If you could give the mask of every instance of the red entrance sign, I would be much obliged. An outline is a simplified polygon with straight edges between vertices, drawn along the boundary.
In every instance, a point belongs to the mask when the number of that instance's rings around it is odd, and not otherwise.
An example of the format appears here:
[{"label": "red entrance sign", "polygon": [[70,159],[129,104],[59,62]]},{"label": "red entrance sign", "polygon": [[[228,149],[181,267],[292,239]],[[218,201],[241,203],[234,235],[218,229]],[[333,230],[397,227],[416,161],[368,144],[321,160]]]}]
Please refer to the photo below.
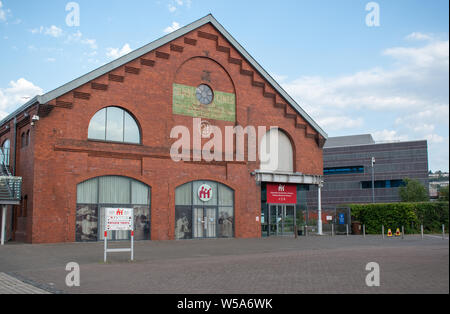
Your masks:
[{"label": "red entrance sign", "polygon": [[267,184],[266,189],[267,187],[267,203],[272,204],[297,204],[297,189],[296,185],[290,184]]}]

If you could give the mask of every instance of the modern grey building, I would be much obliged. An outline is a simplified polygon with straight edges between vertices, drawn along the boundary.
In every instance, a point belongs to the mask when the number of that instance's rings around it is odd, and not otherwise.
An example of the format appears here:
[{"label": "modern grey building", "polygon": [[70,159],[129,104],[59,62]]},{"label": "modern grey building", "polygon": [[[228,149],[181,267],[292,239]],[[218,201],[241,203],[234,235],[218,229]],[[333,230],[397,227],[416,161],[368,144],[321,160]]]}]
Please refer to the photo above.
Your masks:
[{"label": "modern grey building", "polygon": [[[404,185],[404,178],[418,179],[428,189],[428,156],[426,140],[382,143],[376,143],[370,134],[352,136],[334,137],[329,138],[324,147],[324,186],[322,192],[322,203],[324,207],[355,203],[372,203],[374,189],[374,198],[376,203],[400,202],[399,187]],[[314,191],[310,191],[308,197],[310,205],[315,205]],[[372,158],[376,159],[373,170],[375,187],[372,191]]]}]

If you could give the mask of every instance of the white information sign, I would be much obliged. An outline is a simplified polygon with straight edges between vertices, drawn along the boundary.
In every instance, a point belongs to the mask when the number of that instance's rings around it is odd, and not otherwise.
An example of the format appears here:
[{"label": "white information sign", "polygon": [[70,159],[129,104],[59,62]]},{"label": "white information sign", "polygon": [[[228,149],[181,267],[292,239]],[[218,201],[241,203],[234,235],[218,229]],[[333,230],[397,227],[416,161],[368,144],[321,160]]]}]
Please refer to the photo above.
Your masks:
[{"label": "white information sign", "polygon": [[326,219],[328,221],[332,221],[333,220],[332,216],[327,216]]},{"label": "white information sign", "polygon": [[120,231],[133,230],[133,208],[105,208],[106,218],[106,222],[105,231]]},{"label": "white information sign", "polygon": [[[104,261],[106,264],[107,258],[107,253],[130,252],[131,254],[131,261],[135,260],[134,259],[134,213],[133,208],[105,208],[105,219],[104,242]],[[131,231],[131,248],[115,249],[108,249],[107,243],[108,241],[108,231]]]}]

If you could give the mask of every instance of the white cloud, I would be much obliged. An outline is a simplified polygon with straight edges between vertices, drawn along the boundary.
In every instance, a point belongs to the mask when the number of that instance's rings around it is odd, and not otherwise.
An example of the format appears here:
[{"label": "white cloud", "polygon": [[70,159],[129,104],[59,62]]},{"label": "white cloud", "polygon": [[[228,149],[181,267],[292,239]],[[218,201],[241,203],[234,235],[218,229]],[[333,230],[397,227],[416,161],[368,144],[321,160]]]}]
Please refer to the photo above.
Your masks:
[{"label": "white cloud", "polygon": [[443,143],[448,142],[449,124],[449,39],[441,40],[431,34],[413,33],[407,36],[409,40],[416,40],[413,48],[407,45],[383,50],[381,55],[392,60],[391,66],[377,66],[350,74],[335,77],[315,76],[303,76],[293,80],[281,80],[281,84],[286,90],[331,136],[348,134],[372,132],[376,140],[406,140],[427,139],[429,143],[430,166],[448,169],[448,160],[444,165],[441,161],[449,158],[448,147],[444,147]]},{"label": "white cloud", "polygon": [[0,3],[0,21],[6,21],[6,13],[3,8],[3,4],[1,0]]},{"label": "white cloud", "polygon": [[98,46],[96,40],[94,39],[83,38],[83,34],[78,30],[77,32],[72,34],[68,35],[65,42],[68,43],[80,43],[86,45],[87,45],[93,50],[94,50],[98,49]]},{"label": "white cloud", "polygon": [[379,142],[394,141],[405,141],[409,140],[408,136],[406,135],[400,135],[394,130],[390,130],[384,129],[384,130],[373,132],[372,135],[375,141]]},{"label": "white cloud", "polygon": [[171,13],[175,12],[177,8],[175,8],[177,7],[171,4],[170,5],[169,3],[168,8]]},{"label": "white cloud", "polygon": [[0,118],[4,118],[5,116],[13,111],[33,97],[39,95],[43,93],[43,90],[39,87],[30,82],[23,78],[21,78],[16,81],[11,81],[6,89],[0,88]]},{"label": "white cloud", "polygon": [[326,130],[333,131],[334,131],[357,128],[361,127],[364,123],[364,119],[360,117],[355,119],[345,116],[328,116],[330,117],[319,118],[317,121],[321,127],[325,128]]},{"label": "white cloud", "polygon": [[62,29],[57,27],[58,26],[53,25],[48,28],[46,28],[45,33],[47,35],[49,35],[56,38],[61,36],[63,32]]},{"label": "white cloud", "polygon": [[32,29],[29,31],[33,34],[42,34],[50,36],[56,38],[60,37],[64,34],[63,33],[62,29],[54,25],[53,25],[49,27],[40,26],[39,28]]},{"label": "white cloud", "polygon": [[175,12],[177,9],[177,7],[181,7],[186,6],[184,7],[190,8],[192,3],[192,1],[190,0],[172,0],[171,3],[168,4],[168,8],[171,13]]},{"label": "white cloud", "polygon": [[433,40],[434,37],[430,34],[426,34],[419,32],[413,32],[405,37],[405,39],[410,40],[420,41],[424,40],[429,41],[429,40]]},{"label": "white cloud", "polygon": [[128,43],[127,43],[121,48],[107,48],[107,52],[106,55],[111,58],[116,59],[131,52],[132,50],[130,47]]},{"label": "white cloud", "polygon": [[164,33],[170,33],[177,30],[181,27],[179,23],[174,21],[171,26],[168,26],[168,27],[164,29]]}]

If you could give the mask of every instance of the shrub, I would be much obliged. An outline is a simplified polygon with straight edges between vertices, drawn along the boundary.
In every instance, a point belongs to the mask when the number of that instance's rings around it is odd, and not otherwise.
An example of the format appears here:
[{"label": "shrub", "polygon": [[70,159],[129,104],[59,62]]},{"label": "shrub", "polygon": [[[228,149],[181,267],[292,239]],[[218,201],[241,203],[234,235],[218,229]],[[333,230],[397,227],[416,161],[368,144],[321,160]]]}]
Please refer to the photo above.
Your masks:
[{"label": "shrub", "polygon": [[448,230],[449,214],[449,202],[422,202],[420,203],[397,203],[375,204],[356,204],[348,205],[351,209],[353,219],[365,224],[367,233],[376,234],[381,232],[382,224],[385,228],[385,233],[389,229],[395,230],[404,226],[406,233],[416,233],[420,232],[420,225],[424,224],[424,231],[430,233],[437,232],[441,232],[442,224],[446,225],[446,230]]}]

